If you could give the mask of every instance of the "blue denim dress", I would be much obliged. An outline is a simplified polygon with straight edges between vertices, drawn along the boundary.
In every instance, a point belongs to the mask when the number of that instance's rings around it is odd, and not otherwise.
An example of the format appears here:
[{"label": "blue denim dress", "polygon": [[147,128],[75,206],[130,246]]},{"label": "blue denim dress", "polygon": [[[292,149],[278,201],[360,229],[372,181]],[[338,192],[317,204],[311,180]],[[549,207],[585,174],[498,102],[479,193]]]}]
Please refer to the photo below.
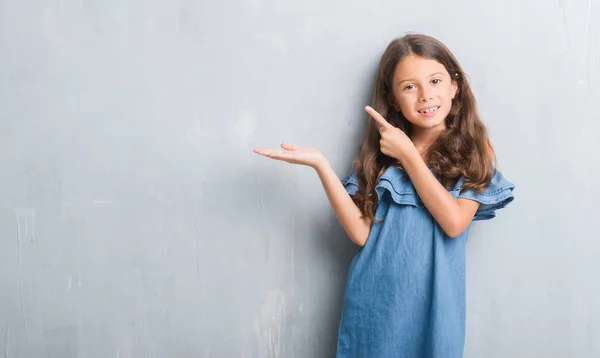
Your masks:
[{"label": "blue denim dress", "polygon": [[[349,270],[338,337],[337,358],[457,358],[462,357],[465,333],[465,246],[467,241],[468,229],[457,238],[448,237],[425,207],[406,173],[393,165],[387,169],[379,180],[376,190],[379,200],[375,217],[384,221],[373,223],[367,242],[354,257]],[[481,203],[473,220],[483,220],[495,217],[495,211],[505,206],[513,200],[514,185],[506,179],[496,170],[489,186],[480,194],[470,190],[461,193],[462,181],[458,182],[450,192],[455,198],[468,198]],[[354,171],[341,180],[350,195],[354,195],[359,187]]]}]

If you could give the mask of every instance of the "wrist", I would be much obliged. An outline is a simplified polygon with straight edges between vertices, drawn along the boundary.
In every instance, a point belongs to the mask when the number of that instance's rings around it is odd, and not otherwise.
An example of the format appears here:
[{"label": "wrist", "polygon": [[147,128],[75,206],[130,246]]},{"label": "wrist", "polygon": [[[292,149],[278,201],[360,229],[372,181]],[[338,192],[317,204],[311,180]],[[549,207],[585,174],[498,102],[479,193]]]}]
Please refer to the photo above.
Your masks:
[{"label": "wrist", "polygon": [[330,165],[327,159],[322,153],[312,166],[317,172],[322,172],[327,169]]},{"label": "wrist", "polygon": [[404,165],[408,164],[408,163],[413,161],[416,159],[421,159],[421,155],[414,145],[411,145],[406,148],[400,151],[396,157],[397,161],[398,160]]}]

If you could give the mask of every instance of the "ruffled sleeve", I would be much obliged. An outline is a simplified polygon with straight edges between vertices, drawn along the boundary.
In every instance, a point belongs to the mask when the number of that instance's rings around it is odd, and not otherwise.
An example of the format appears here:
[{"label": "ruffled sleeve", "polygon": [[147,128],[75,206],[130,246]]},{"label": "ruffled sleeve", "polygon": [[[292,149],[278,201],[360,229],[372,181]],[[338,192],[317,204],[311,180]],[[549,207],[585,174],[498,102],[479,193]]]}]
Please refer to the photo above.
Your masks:
[{"label": "ruffled sleeve", "polygon": [[349,195],[355,195],[358,190],[358,181],[355,170],[352,170],[348,175],[341,180]]},{"label": "ruffled sleeve", "polygon": [[473,190],[469,190],[461,192],[462,184],[462,180],[458,182],[455,188],[452,192],[453,196],[460,198],[464,198],[474,200],[480,203],[480,205],[473,220],[486,220],[494,218],[496,215],[496,211],[503,208],[513,201],[514,197],[513,192],[515,185],[509,181],[497,170],[496,170],[491,181],[488,186],[484,191],[477,193]]},{"label": "ruffled sleeve", "polygon": [[[398,167],[389,167],[381,176],[375,188],[379,201],[383,200],[387,193],[390,199],[396,203],[402,205],[412,205],[418,207],[425,207],[418,196],[412,184],[405,174]],[[354,195],[358,191],[359,185],[355,170],[342,179],[342,183],[350,195]]]}]

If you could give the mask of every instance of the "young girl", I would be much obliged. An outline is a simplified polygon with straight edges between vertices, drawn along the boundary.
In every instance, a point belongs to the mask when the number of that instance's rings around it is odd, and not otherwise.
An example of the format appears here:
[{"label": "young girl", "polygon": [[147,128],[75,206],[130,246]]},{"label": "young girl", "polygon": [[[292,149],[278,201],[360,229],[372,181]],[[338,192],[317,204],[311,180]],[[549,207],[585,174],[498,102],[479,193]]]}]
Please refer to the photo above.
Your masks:
[{"label": "young girl", "polygon": [[372,104],[365,108],[371,119],[351,173],[340,181],[323,155],[317,150],[283,143],[282,150],[255,149],[256,153],[278,160],[310,166],[316,170],[338,219],[352,241],[361,246],[350,266],[339,329],[337,358],[373,357],[462,358],[465,332],[465,246],[471,221],[494,218],[496,211],[512,201],[514,185],[503,177],[494,167],[494,154],[484,126],[477,113],[475,100],[464,73],[455,57],[441,42],[429,36],[410,34],[390,42],[379,63]]}]

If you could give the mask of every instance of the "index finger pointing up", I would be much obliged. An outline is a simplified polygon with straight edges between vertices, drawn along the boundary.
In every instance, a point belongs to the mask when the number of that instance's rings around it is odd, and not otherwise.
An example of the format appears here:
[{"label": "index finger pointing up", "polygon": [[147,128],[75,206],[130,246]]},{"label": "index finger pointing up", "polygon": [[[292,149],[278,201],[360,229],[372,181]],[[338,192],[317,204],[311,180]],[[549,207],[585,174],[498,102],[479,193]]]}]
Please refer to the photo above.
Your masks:
[{"label": "index finger pointing up", "polygon": [[380,129],[384,128],[388,128],[392,125],[376,111],[371,107],[366,105],[365,109],[375,121],[379,126]]}]

